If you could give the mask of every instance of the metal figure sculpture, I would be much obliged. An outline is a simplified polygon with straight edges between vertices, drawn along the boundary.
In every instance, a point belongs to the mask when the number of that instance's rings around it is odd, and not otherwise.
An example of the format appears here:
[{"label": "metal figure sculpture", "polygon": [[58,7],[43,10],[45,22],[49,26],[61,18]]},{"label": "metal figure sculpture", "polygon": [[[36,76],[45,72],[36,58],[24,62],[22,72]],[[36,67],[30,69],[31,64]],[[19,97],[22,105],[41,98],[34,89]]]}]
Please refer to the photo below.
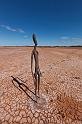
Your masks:
[{"label": "metal figure sculpture", "polygon": [[[39,63],[38,54],[39,54],[37,50],[36,51],[37,42],[35,34],[32,35],[32,36],[34,44],[35,44],[33,51],[32,49],[31,58],[31,70],[33,78],[35,89],[35,93],[36,95],[38,90],[38,96],[39,94],[40,81],[41,73],[39,67]],[[35,72],[33,74],[33,58],[35,62],[35,66],[34,69],[35,67]]]}]

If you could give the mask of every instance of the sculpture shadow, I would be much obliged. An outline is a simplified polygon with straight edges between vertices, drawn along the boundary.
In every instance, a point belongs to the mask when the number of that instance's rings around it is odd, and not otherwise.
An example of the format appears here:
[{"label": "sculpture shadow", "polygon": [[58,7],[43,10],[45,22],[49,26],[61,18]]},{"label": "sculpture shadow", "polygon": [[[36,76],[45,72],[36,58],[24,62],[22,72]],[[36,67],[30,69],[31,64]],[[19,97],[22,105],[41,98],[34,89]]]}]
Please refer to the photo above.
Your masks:
[{"label": "sculpture shadow", "polygon": [[[12,82],[15,87],[18,88],[19,90],[22,90],[31,100],[37,103],[37,101],[35,100],[28,94],[27,91],[31,92],[32,94],[35,95],[37,98],[40,98],[39,96],[36,96],[36,94],[32,91],[24,84],[25,82],[19,78],[17,77],[11,76],[12,77]],[[13,83],[16,82],[18,86],[18,87]],[[22,84],[21,82],[23,82]],[[19,80],[21,80],[19,81]],[[22,81],[20,82],[20,81]]]}]

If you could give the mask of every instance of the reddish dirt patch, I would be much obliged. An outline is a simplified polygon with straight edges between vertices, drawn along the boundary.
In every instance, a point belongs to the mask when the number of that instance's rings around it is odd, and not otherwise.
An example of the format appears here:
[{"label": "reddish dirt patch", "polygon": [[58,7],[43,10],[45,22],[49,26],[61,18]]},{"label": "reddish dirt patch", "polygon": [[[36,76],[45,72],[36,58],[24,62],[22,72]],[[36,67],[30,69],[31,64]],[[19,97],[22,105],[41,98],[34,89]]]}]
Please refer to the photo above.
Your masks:
[{"label": "reddish dirt patch", "polygon": [[58,109],[58,114],[60,114],[63,119],[66,120],[66,118],[71,118],[73,122],[74,121],[77,120],[82,121],[82,101],[79,101],[75,100],[75,98],[67,96],[66,97],[64,93],[64,95],[60,94],[61,95],[57,96],[57,100],[56,105]]}]

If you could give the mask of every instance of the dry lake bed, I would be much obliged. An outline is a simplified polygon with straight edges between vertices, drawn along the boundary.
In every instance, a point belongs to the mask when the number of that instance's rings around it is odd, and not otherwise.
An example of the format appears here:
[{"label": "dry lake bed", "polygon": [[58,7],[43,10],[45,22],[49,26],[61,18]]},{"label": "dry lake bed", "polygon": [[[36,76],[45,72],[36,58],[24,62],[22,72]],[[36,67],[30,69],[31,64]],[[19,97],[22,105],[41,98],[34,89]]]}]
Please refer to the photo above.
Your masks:
[{"label": "dry lake bed", "polygon": [[[11,76],[17,77],[23,80],[25,85],[34,92],[34,85],[32,76],[31,71],[31,54],[33,47],[0,47],[0,124],[82,124],[82,48],[80,47],[37,47],[37,49],[39,53],[39,63],[42,74],[40,86],[40,98],[37,98],[37,103],[36,103],[29,98],[22,90],[20,90],[13,85]],[[34,95],[28,91],[25,91],[34,99],[36,99]]]}]

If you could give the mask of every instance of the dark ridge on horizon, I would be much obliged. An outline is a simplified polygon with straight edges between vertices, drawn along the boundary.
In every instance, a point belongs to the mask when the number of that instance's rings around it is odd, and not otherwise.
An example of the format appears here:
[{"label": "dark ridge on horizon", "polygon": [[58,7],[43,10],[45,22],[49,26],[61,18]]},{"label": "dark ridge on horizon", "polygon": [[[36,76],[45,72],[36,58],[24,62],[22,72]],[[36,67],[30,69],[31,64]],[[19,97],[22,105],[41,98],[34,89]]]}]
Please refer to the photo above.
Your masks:
[{"label": "dark ridge on horizon", "polygon": [[[73,46],[36,46],[39,47],[82,47],[81,45],[75,45]],[[33,46],[0,46],[1,47],[35,47]]]}]

